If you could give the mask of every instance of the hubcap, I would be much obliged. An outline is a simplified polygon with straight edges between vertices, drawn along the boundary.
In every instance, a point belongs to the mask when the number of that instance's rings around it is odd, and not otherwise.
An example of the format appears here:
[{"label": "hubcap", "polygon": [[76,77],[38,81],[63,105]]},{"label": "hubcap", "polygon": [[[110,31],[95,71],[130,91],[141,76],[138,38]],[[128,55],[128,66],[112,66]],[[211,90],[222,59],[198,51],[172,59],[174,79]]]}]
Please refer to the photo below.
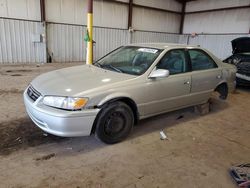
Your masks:
[{"label": "hubcap", "polygon": [[122,113],[118,112],[115,112],[111,113],[105,122],[105,127],[104,125],[105,131],[105,133],[110,136],[113,136],[118,134],[123,131],[123,130],[125,126],[126,121]]}]

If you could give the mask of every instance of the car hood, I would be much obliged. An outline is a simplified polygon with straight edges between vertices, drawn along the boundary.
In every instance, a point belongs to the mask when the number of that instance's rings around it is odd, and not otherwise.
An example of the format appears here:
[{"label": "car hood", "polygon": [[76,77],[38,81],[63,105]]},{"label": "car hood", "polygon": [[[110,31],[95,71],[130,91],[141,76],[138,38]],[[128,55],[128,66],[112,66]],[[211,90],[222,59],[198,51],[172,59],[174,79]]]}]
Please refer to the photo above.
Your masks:
[{"label": "car hood", "polygon": [[232,53],[234,54],[241,53],[245,53],[250,52],[250,37],[239,37],[241,38],[237,38],[231,41],[232,45],[232,51],[233,49]]},{"label": "car hood", "polygon": [[108,86],[112,86],[117,83],[120,82],[135,78],[136,76],[115,72],[99,68],[95,66],[91,65],[83,65],[81,66],[77,66],[61,69],[43,74],[34,79],[31,83],[32,86],[43,95],[47,95],[70,96],[81,96],[81,94],[87,91],[100,88],[105,88]]}]

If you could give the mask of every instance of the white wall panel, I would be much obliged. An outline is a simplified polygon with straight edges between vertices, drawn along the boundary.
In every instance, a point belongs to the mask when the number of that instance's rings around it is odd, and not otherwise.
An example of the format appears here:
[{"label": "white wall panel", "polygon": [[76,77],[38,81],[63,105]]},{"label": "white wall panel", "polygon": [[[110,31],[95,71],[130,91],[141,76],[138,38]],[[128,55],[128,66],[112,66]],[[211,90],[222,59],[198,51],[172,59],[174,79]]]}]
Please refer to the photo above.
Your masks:
[{"label": "white wall panel", "polygon": [[196,1],[191,1],[186,4],[186,12],[198,11],[202,10],[206,10],[222,8],[230,7],[241,6],[250,5],[250,0],[200,0]]},{"label": "white wall panel", "polygon": [[22,19],[35,20],[39,21],[41,19],[40,16],[40,0],[0,0],[0,17],[15,18]]},{"label": "white wall panel", "polygon": [[[53,62],[67,62],[86,61],[86,42],[84,42],[84,36],[86,32],[86,26],[78,26],[59,24],[48,24],[47,28],[48,30],[48,51],[51,56],[53,52]],[[94,45],[94,60],[98,59],[107,53],[115,49],[120,46],[125,45],[129,43],[129,34],[127,30],[117,29],[102,28],[94,27],[94,41],[96,42]],[[179,35],[175,34],[170,34],[155,32],[145,32],[135,31],[132,36],[132,43],[153,42],[165,42],[178,43],[179,39]]]},{"label": "white wall panel", "polygon": [[151,10],[143,8],[137,8],[137,7],[133,9],[133,28],[139,30],[155,31],[164,32],[177,33],[179,32],[180,22],[181,16],[176,14],[171,13],[167,13],[162,11]]},{"label": "white wall panel", "polygon": [[[84,36],[86,32],[86,26],[77,26],[58,24],[48,24],[48,51],[51,56],[53,53],[53,62],[68,62],[85,61],[86,57],[86,43],[84,40]],[[94,38],[93,38],[96,43],[94,45],[94,59],[98,59],[110,51],[122,45],[127,44],[128,40],[128,33],[126,30],[116,29],[98,28],[94,28]]]},{"label": "white wall panel", "polygon": [[145,32],[137,31],[133,33],[132,38],[132,43],[142,43],[155,42],[172,43],[178,43],[179,41],[179,35],[175,34],[170,34],[154,32]]},{"label": "white wall panel", "polygon": [[100,1],[94,1],[94,26],[108,27],[115,28],[121,28],[126,29],[127,27],[128,13],[128,9],[127,5],[123,5],[110,2]]},{"label": "white wall panel", "polygon": [[[46,3],[46,7],[47,13],[46,11],[47,20],[50,22],[67,23],[72,24],[87,25],[87,0],[47,0]],[[108,27],[119,28],[126,28],[127,26],[128,9],[126,5],[119,4],[110,2],[100,1],[94,1],[94,26]]]},{"label": "white wall panel", "polygon": [[246,9],[240,9],[223,11],[194,14],[187,14],[185,17],[184,29],[184,33],[194,33],[192,32],[201,33],[248,33],[250,28],[250,8]]},{"label": "white wall panel", "polygon": [[135,4],[147,6],[152,7],[164,9],[175,11],[181,12],[180,11],[182,10],[182,6],[181,3],[176,2],[178,1],[172,0],[145,0],[147,1],[143,0],[134,0],[134,2]]},{"label": "white wall panel", "polygon": [[51,57],[52,55],[53,62],[57,62],[76,61],[82,61],[86,55],[86,51],[84,48],[84,40],[83,40],[86,29],[85,27],[79,26],[66,25],[58,24],[48,24],[47,27],[48,48],[48,52]]},{"label": "white wall panel", "polygon": [[231,41],[236,38],[241,37],[246,37],[246,36],[250,37],[250,35],[243,35],[237,34],[239,35],[234,34],[236,35],[199,35],[193,38],[191,37],[190,36],[188,40],[188,35],[184,35],[180,36],[179,43],[186,44],[196,45],[200,45],[202,47],[207,49],[217,56],[219,58],[223,60],[224,59],[232,54]]},{"label": "white wall panel", "polygon": [[129,38],[129,34],[127,30],[114,29],[102,28],[94,28],[94,39],[96,43],[94,46],[94,58],[95,60],[100,58],[104,55],[113,50],[123,45],[124,45],[128,44]]},{"label": "white wall panel", "polygon": [[46,51],[45,43],[36,43],[32,41],[33,36],[38,34],[39,35],[43,29],[41,23],[37,22],[32,22],[15,20],[5,19],[0,19],[0,64],[9,63],[41,63],[46,61],[45,49]]}]

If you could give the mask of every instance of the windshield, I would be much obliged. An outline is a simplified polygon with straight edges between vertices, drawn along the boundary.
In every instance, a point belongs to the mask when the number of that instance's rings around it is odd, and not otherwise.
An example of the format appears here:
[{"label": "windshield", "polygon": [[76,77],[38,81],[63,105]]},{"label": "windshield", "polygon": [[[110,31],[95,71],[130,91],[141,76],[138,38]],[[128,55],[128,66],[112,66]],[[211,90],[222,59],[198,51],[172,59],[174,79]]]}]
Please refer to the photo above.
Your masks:
[{"label": "windshield", "polygon": [[93,64],[102,68],[107,69],[118,72],[123,73],[135,75],[140,75],[144,73],[151,65],[159,55],[160,54],[162,50],[153,48],[148,48],[132,46],[126,46],[118,49],[105,56]]}]

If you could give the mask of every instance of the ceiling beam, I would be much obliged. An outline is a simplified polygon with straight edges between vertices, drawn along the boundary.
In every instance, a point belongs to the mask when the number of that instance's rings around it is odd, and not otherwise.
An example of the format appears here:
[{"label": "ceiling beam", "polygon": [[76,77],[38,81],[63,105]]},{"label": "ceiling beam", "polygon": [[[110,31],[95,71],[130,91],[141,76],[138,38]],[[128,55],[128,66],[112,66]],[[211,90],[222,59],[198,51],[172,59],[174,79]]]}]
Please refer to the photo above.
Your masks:
[{"label": "ceiling beam", "polygon": [[174,0],[180,3],[193,1],[197,1],[195,0]]},{"label": "ceiling beam", "polygon": [[[177,14],[181,14],[182,13],[178,11],[174,11],[169,9],[156,8],[156,7],[147,6],[133,3],[133,7],[144,8],[144,9],[153,10],[165,12]],[[94,0],[97,1],[103,1],[110,2],[118,4],[121,4],[129,6],[129,3],[119,1],[111,0]]]},{"label": "ceiling beam", "polygon": [[182,13],[178,11],[174,11],[172,10],[159,8],[147,6],[137,4],[133,4],[134,6],[135,7],[147,9],[152,10],[160,11],[164,12],[177,14],[181,14]]},{"label": "ceiling beam", "polygon": [[214,12],[221,11],[230,10],[243,9],[250,8],[250,5],[247,5],[245,6],[228,7],[215,9],[203,10],[197,11],[187,12],[184,14],[196,14],[203,13]]}]

